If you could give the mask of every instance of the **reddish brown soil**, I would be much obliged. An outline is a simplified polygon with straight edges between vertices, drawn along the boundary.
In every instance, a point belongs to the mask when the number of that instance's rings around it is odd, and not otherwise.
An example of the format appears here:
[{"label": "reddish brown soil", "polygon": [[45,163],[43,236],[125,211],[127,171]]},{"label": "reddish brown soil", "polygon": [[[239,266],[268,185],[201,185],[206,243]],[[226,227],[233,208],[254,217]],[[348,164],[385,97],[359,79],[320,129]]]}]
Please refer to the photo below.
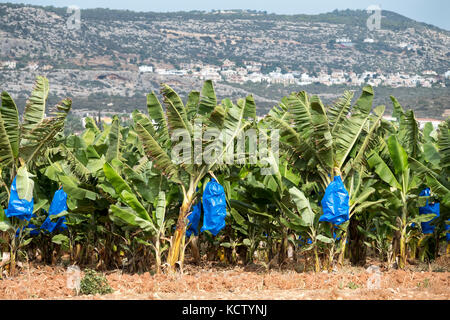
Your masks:
[{"label": "reddish brown soil", "polygon": [[76,296],[73,290],[66,288],[66,269],[61,266],[54,267],[38,265],[23,268],[16,278],[3,278],[0,282],[0,299],[196,299],[230,300],[263,299],[289,300],[302,299],[331,299],[335,300],[352,299],[435,299],[450,300],[450,286],[449,257],[441,259],[438,267],[429,266],[428,270],[437,270],[438,272],[423,271],[417,266],[410,266],[407,271],[395,270],[382,271],[380,289],[367,289],[367,281],[370,275],[364,268],[344,267],[340,271],[329,273],[298,273],[293,270],[276,270],[263,271],[263,268],[225,267],[207,265],[197,266],[187,265],[183,273],[154,275],[148,273],[131,275],[123,273],[119,270],[105,274],[115,293],[102,296]]}]

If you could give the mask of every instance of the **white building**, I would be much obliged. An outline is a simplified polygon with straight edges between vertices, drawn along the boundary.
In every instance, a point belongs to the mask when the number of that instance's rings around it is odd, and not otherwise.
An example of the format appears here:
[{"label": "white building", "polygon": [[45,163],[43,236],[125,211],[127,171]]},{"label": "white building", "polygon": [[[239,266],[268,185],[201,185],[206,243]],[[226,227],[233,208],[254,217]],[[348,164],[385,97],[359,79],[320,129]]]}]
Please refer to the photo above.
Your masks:
[{"label": "white building", "polygon": [[312,78],[306,73],[302,73],[300,77],[300,81],[297,83],[300,85],[308,85],[313,83],[313,78]]},{"label": "white building", "polygon": [[38,63],[32,62],[31,61],[28,65],[29,70],[32,71],[36,71],[39,67]]},{"label": "white building", "polygon": [[143,65],[139,67],[139,72],[143,73],[148,72],[153,72],[153,67],[151,66]]},{"label": "white building", "polygon": [[270,83],[274,83],[286,85],[289,84],[294,84],[297,82],[296,81],[293,75],[289,73],[287,74],[283,74],[279,72],[271,72],[270,74],[269,72],[270,82]]},{"label": "white building", "polygon": [[238,75],[244,76],[248,74],[248,73],[247,69],[240,67],[238,67],[237,69],[236,67],[236,71]]},{"label": "white building", "polygon": [[202,70],[200,73],[200,78],[205,80],[209,80],[218,81],[223,80],[218,72],[212,72],[208,70]]},{"label": "white building", "polygon": [[258,72],[256,72],[249,74],[245,79],[246,81],[250,81],[254,83],[265,81],[268,81],[269,79],[269,77],[265,76],[262,74]]},{"label": "white building", "polygon": [[351,39],[347,38],[338,38],[337,40],[336,38],[336,43],[351,43],[352,41]]},{"label": "white building", "polygon": [[229,60],[230,59],[225,59],[222,65],[222,70],[229,70],[235,67],[235,63]]},{"label": "white building", "polygon": [[262,64],[258,62],[253,62],[254,61],[250,62],[246,62],[245,64],[248,71],[249,72],[260,72],[261,70]]},{"label": "white building", "polygon": [[437,76],[437,73],[435,71],[431,70],[426,70],[422,72],[424,73],[422,74],[426,75],[430,75]]},{"label": "white building", "polygon": [[5,68],[14,69],[16,68],[16,62],[14,61],[3,61],[5,62],[1,62],[1,66]]}]

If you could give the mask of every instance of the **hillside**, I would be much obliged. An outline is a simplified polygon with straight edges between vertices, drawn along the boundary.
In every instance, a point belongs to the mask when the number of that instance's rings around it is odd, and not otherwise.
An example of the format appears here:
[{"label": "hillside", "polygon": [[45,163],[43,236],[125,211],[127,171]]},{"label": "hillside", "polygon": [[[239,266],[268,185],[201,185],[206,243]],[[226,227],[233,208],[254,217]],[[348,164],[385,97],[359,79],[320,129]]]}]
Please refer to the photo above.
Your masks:
[{"label": "hillside", "polygon": [[[192,73],[213,67],[223,68],[224,61],[229,61],[235,69],[253,67],[261,76],[276,71],[281,76],[293,74],[288,84],[292,85],[303,72],[319,77],[320,73],[349,72],[360,74],[369,71],[381,76],[398,73],[412,75],[431,70],[436,73],[435,79],[439,86],[431,81],[429,86],[437,89],[445,84],[444,73],[450,70],[450,32],[427,24],[417,22],[393,12],[382,11],[381,30],[369,31],[366,25],[369,14],[362,10],[345,10],[316,15],[279,15],[262,12],[236,10],[228,13],[195,11],[170,13],[136,12],[125,10],[93,9],[81,10],[81,29],[69,29],[66,23],[71,15],[66,8],[31,6],[3,3],[0,7],[0,60],[6,66],[0,74],[1,88],[19,97],[29,90],[36,74],[45,74],[51,81],[52,93],[58,96],[69,95],[85,101],[92,95],[126,97],[142,97],[146,92],[157,89],[160,81],[168,81],[183,93],[187,92],[214,71],[206,71],[196,79]],[[236,83],[218,75],[218,94],[236,95],[249,93],[243,80]],[[263,90],[257,93],[256,101],[266,109],[278,101],[285,90],[281,86],[278,95],[267,96]],[[181,76],[137,72],[142,65],[171,70],[188,70]],[[439,100],[438,116],[448,107]],[[439,90],[439,96],[448,94],[448,90]],[[348,39],[351,43],[341,43],[339,39]],[[125,110],[137,106],[120,106]],[[352,84],[358,88],[363,83]]]}]

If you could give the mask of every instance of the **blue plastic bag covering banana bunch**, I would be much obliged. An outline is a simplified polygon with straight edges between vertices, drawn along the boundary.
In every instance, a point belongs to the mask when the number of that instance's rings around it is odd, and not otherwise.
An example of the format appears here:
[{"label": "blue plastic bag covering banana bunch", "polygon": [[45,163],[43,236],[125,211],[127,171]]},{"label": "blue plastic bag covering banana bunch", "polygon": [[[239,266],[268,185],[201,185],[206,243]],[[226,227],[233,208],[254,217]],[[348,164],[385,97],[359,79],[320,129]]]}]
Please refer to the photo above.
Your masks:
[{"label": "blue plastic bag covering banana bunch", "polygon": [[[196,237],[199,233],[198,229],[202,210],[201,202],[201,198],[197,203],[197,204],[193,206],[191,214],[188,217],[188,227],[186,231],[186,237],[189,238],[193,232]],[[197,186],[196,191],[198,191],[199,190]]]},{"label": "blue plastic bag covering banana bunch", "polygon": [[206,185],[203,195],[203,206],[204,218],[203,225],[201,229],[201,232],[208,230],[215,236],[225,227],[226,207],[226,197],[224,189],[214,178]]},{"label": "blue plastic bag covering banana bunch", "polygon": [[[436,214],[436,217],[431,220],[427,222],[423,222],[421,223],[422,231],[423,234],[430,234],[434,232],[435,226],[429,224],[438,217],[439,217],[440,213],[440,205],[441,204],[437,203],[430,204],[428,198],[426,201],[426,205],[423,207],[419,207],[419,214]],[[428,197],[431,195],[430,188],[425,188],[427,189],[422,190],[419,196],[423,196]]]},{"label": "blue plastic bag covering banana bunch", "polygon": [[310,238],[306,238],[308,239],[306,240],[299,235],[298,239],[299,241],[299,242],[298,246],[301,247],[305,245],[306,244],[312,244],[312,240]]},{"label": "blue plastic bag covering banana bunch", "polygon": [[50,217],[58,214],[63,211],[68,209],[67,204],[67,195],[62,188],[55,192],[55,193],[50,206],[49,213],[46,219],[40,228],[50,232],[64,230],[62,229],[67,229],[66,223],[66,217],[59,217],[57,222],[51,222]]},{"label": "blue plastic bag covering banana bunch", "polygon": [[200,220],[201,212],[201,201],[197,201],[199,202],[195,205],[193,207],[192,213],[188,216],[189,224],[188,222],[189,227],[186,231],[186,237],[188,237],[189,238],[192,234],[193,232],[196,237],[198,234],[198,229]]},{"label": "blue plastic bag covering banana bunch", "polygon": [[[20,233],[20,231],[24,232],[26,229],[30,229],[29,231],[29,235],[34,236],[38,235],[40,234],[39,227],[31,223],[28,224],[28,225],[21,228],[18,228],[16,231],[16,237],[19,237]],[[34,215],[33,213],[33,217],[36,217],[35,213]]]},{"label": "blue plastic bag covering banana bunch", "polygon": [[17,189],[16,182],[17,177],[15,177],[11,186],[10,197],[7,210],[5,210],[5,214],[8,218],[12,217],[16,217],[22,220],[30,221],[33,215],[33,206],[34,208],[33,197],[30,202],[26,199],[20,199],[18,193]]},{"label": "blue plastic bag covering banana bunch", "polygon": [[323,215],[320,217],[319,221],[326,221],[336,225],[340,225],[344,222],[349,220],[349,195],[344,185],[340,176],[335,176],[333,181],[329,184],[325,191],[325,195],[321,201],[323,211]]}]

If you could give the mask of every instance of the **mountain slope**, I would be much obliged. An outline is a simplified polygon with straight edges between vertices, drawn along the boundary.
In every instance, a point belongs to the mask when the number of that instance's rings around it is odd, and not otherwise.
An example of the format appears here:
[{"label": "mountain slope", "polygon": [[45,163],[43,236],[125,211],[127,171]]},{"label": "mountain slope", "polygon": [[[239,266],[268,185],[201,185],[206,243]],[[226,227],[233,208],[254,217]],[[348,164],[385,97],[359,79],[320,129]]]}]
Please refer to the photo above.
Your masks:
[{"label": "mountain slope", "polygon": [[[36,60],[57,67],[129,69],[145,63],[164,63],[176,66],[183,62],[198,61],[219,65],[227,58],[239,64],[248,60],[264,63],[267,70],[279,67],[285,70],[315,71],[337,69],[359,72],[378,69],[383,72],[413,72],[430,69],[442,73],[450,69],[449,52],[450,32],[415,21],[389,11],[382,11],[381,30],[370,32],[365,24],[370,14],[362,10],[356,11],[348,10],[316,15],[278,15],[239,11],[229,14],[195,12],[149,13],[103,9],[81,10],[81,30],[68,29],[66,23],[71,15],[63,8],[0,4],[0,29],[4,40],[1,46],[2,57],[13,57],[23,64],[31,60]],[[353,43],[353,48],[343,48],[335,44],[337,38],[350,38]],[[364,43],[365,38],[373,38],[375,43]],[[403,43],[409,46],[409,50],[398,46]]]},{"label": "mountain slope", "polygon": [[[0,3],[0,65],[0,89],[9,91],[18,101],[25,100],[36,75],[43,74],[49,78],[52,88],[51,93],[56,96],[70,95],[74,100],[74,112],[97,110],[127,111],[145,106],[145,93],[158,89],[160,82],[167,82],[184,96],[192,89],[201,87],[201,79],[189,75],[168,75],[153,73],[139,73],[139,65],[151,65],[155,68],[197,70],[199,66],[221,68],[226,60],[234,64],[234,71],[249,64],[259,65],[259,73],[267,75],[278,68],[283,73],[296,73],[297,80],[303,72],[317,76],[322,72],[330,74],[334,71],[361,74],[368,70],[382,76],[399,72],[411,75],[420,74],[427,70],[435,71],[444,83],[442,75],[450,69],[450,32],[433,26],[418,22],[393,12],[382,11],[381,30],[370,31],[366,24],[369,14],[363,10],[345,10],[316,15],[279,15],[253,11],[202,12],[198,11],[162,13],[101,9],[81,10],[81,29],[70,29],[67,24],[73,14],[67,12],[67,8],[60,8]],[[354,86],[329,87],[314,85],[306,86],[259,83],[232,83],[228,81],[215,81],[219,97],[240,97],[253,92],[261,114],[280,100],[282,96],[301,89],[313,93],[323,93],[324,101],[330,102],[346,88],[360,90]],[[449,89],[436,86],[430,89],[420,88],[376,89],[385,95],[376,97],[376,103],[390,105],[389,94],[399,93],[403,107],[420,111],[420,115],[439,117],[449,106]]]}]

